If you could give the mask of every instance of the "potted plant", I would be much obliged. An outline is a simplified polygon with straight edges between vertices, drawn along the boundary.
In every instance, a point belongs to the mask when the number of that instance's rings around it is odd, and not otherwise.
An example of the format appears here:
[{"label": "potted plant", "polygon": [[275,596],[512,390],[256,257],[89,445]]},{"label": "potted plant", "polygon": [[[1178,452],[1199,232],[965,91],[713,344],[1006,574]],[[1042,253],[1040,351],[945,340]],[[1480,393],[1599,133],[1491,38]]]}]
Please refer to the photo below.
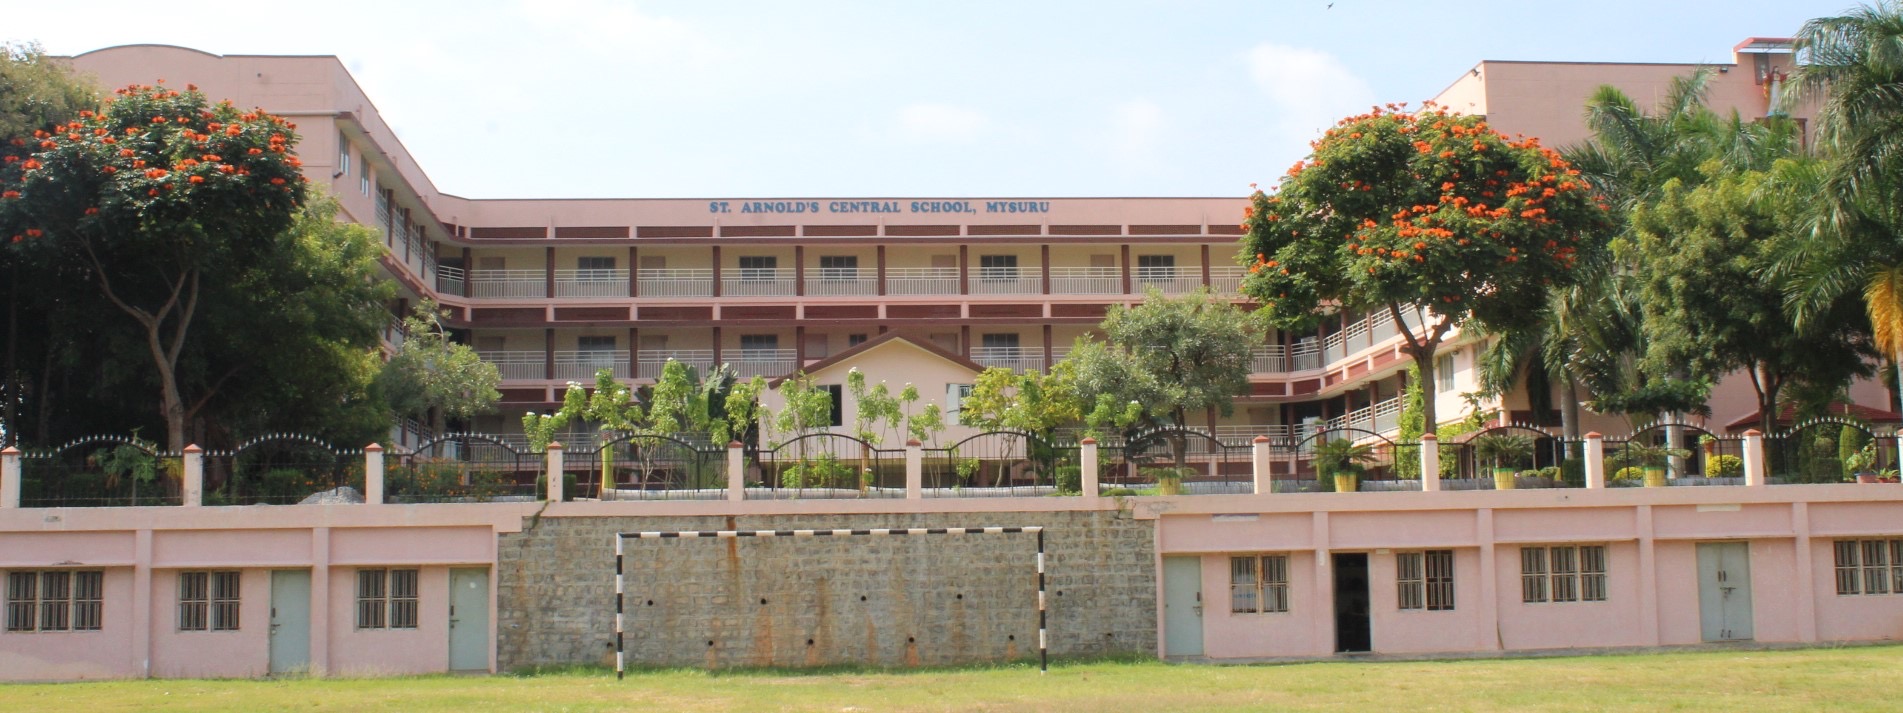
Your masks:
[{"label": "potted plant", "polygon": [[1516,434],[1487,434],[1475,438],[1470,442],[1474,449],[1476,458],[1485,461],[1491,461],[1496,490],[1514,489],[1517,465],[1531,458],[1535,445],[1532,437]]},{"label": "potted plant", "polygon": [[1358,490],[1359,478],[1367,464],[1375,461],[1372,444],[1357,444],[1348,439],[1321,440],[1314,448],[1313,460],[1319,478],[1333,478],[1336,492],[1354,492]]},{"label": "potted plant", "polygon": [[1625,446],[1624,459],[1628,462],[1636,462],[1642,470],[1646,487],[1663,487],[1667,485],[1667,465],[1670,458],[1685,458],[1691,455],[1690,450],[1659,445],[1650,445],[1642,443],[1629,443]]}]

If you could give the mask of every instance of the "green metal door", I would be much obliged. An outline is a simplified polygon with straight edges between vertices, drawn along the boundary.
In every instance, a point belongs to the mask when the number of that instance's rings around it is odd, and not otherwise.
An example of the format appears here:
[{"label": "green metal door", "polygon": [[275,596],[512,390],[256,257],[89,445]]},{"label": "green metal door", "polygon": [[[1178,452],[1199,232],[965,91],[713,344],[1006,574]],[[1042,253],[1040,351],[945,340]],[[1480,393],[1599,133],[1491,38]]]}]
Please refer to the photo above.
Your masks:
[{"label": "green metal door", "polygon": [[310,573],[305,570],[282,570],[271,572],[271,607],[269,629],[269,672],[274,675],[307,671],[310,666],[310,614],[311,594]]},{"label": "green metal door", "polygon": [[490,667],[489,646],[489,574],[486,568],[450,570],[449,667],[452,671],[488,671]]},{"label": "green metal door", "polygon": [[1192,556],[1164,557],[1165,653],[1169,657],[1190,656],[1202,656],[1204,652],[1200,558]]},{"label": "green metal door", "polygon": [[1697,546],[1702,639],[1706,641],[1750,640],[1754,637],[1751,595],[1748,542],[1728,542],[1724,543],[1701,543]]}]

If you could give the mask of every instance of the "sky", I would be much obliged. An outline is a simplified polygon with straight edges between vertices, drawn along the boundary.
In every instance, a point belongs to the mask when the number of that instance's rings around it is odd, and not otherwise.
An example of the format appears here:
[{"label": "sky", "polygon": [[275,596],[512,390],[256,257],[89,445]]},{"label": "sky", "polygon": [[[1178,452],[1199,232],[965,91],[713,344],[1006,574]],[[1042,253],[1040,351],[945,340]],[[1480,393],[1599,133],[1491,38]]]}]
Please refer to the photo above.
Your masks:
[{"label": "sky", "polygon": [[49,53],[65,55],[130,43],[174,44],[219,54],[319,54],[339,57],[441,191],[472,198],[947,197],[1242,196],[1251,182],[1269,183],[1308,152],[1307,143],[1334,120],[1378,104],[1431,98],[1480,60],[1730,62],[1730,48],[1747,36],[1791,36],[1806,19],[1841,12],[1852,0],[1397,2],[1365,0],[930,2],[519,0],[248,3],[87,0],[84,12],[9,12],[0,40],[40,42]]}]

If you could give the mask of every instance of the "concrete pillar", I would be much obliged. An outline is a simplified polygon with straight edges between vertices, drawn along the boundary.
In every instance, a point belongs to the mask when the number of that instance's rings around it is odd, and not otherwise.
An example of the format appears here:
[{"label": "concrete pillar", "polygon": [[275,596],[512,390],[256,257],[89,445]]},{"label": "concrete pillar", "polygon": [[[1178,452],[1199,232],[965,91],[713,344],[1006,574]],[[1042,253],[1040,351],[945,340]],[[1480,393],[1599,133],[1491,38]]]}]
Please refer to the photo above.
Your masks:
[{"label": "concrete pillar", "polygon": [[1270,445],[1270,439],[1262,435],[1258,435],[1252,439],[1253,492],[1257,494],[1267,494],[1272,493],[1272,469]]},{"label": "concrete pillar", "polygon": [[192,443],[183,448],[183,480],[182,487],[183,505],[189,507],[201,506],[203,499],[203,449]]},{"label": "concrete pillar", "polygon": [[1592,489],[1602,489],[1606,487],[1606,480],[1603,436],[1594,430],[1585,434],[1584,460],[1585,487]]},{"label": "concrete pillar", "polygon": [[565,470],[563,453],[564,447],[560,442],[551,442],[545,449],[546,472],[545,479],[545,499],[551,502],[560,502],[563,498],[564,478]]},{"label": "concrete pillar", "polygon": [[727,471],[728,493],[727,500],[732,501],[741,501],[745,499],[745,470],[744,445],[738,441],[733,441],[728,444]]},{"label": "concrete pillar", "polygon": [[8,447],[0,451],[0,508],[20,508],[22,469],[21,463],[22,451],[14,447]]},{"label": "concrete pillar", "polygon": [[1101,490],[1099,482],[1099,468],[1100,458],[1098,444],[1095,439],[1086,437],[1080,441],[1080,486],[1082,496],[1086,498],[1096,498],[1100,496]]},{"label": "concrete pillar", "polygon": [[1744,433],[1742,461],[1745,477],[1745,486],[1750,487],[1760,487],[1766,485],[1766,470],[1765,453],[1762,432],[1751,428]]},{"label": "concrete pillar", "polygon": [[1441,482],[1439,474],[1440,456],[1437,435],[1429,433],[1421,435],[1419,442],[1422,492],[1437,492],[1441,490]]},{"label": "concrete pillar", "polygon": [[366,504],[376,505],[385,503],[385,464],[384,449],[379,444],[373,443],[365,447],[365,490],[363,494]]},{"label": "concrete pillar", "polygon": [[907,439],[905,446],[905,500],[922,500],[923,465],[921,442],[916,439]]}]

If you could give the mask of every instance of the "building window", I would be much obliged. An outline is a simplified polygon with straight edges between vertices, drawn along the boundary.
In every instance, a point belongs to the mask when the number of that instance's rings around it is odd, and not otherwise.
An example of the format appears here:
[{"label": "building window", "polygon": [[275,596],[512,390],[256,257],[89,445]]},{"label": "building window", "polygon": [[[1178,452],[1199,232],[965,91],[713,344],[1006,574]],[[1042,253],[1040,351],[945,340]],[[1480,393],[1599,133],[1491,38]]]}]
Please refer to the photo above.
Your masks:
[{"label": "building window", "polygon": [[1138,255],[1137,260],[1137,278],[1144,280],[1160,280],[1171,279],[1176,276],[1175,255]]},{"label": "building window", "polygon": [[1014,280],[1018,278],[1018,259],[1016,255],[981,255],[980,260],[980,270],[979,277],[983,280]]},{"label": "building window", "polygon": [[235,571],[214,572],[180,572],[179,578],[178,629],[182,631],[234,631],[239,629],[240,573]]},{"label": "building window", "polygon": [[1523,603],[1591,601],[1606,601],[1606,559],[1604,546],[1584,546],[1521,547]]},{"label": "building window", "polygon": [[7,580],[6,630],[14,632],[96,631],[101,628],[103,596],[103,573],[99,571],[52,571],[9,572]]},{"label": "building window", "polygon": [[764,355],[752,355],[751,352],[778,350],[778,336],[773,334],[764,335],[740,335],[740,348],[743,353],[741,359],[762,359],[771,357]]},{"label": "building window", "polygon": [[1881,540],[1839,540],[1834,542],[1837,594],[1842,595],[1903,593],[1903,539]]},{"label": "building window", "polygon": [[988,333],[981,335],[981,344],[983,349],[1017,349],[1020,345],[1020,335],[1015,333]]},{"label": "building window", "polygon": [[946,384],[946,396],[945,413],[954,416],[960,412],[963,400],[969,397],[975,385],[967,384]]},{"label": "building window", "polygon": [[1288,609],[1287,555],[1248,555],[1231,557],[1231,576],[1232,613],[1286,613]]},{"label": "building window", "polygon": [[1442,611],[1455,609],[1452,550],[1429,550],[1424,552],[1400,553],[1396,555],[1399,608],[1403,610],[1419,610]]},{"label": "building window", "polygon": [[577,269],[583,271],[611,271],[616,269],[616,258],[612,256],[583,256],[577,258]]},{"label": "building window", "polygon": [[868,338],[866,334],[849,334],[847,338],[848,348],[854,347],[867,341]]},{"label": "building window", "polygon": [[357,629],[417,629],[418,609],[418,569],[358,569]]},{"label": "building window", "polygon": [[338,175],[348,175],[350,171],[350,144],[346,136],[340,131],[338,135]]},{"label": "building window", "polygon": [[858,264],[856,256],[819,256],[820,279],[827,280],[853,280],[858,278]]},{"label": "building window", "polygon": [[616,336],[577,336],[577,350],[585,352],[614,352],[617,348]]},{"label": "building window", "polygon": [[740,272],[740,279],[751,281],[762,281],[771,280],[776,277],[777,257],[773,256],[739,256],[738,261]]},{"label": "building window", "polygon": [[360,193],[367,196],[371,195],[372,187],[372,179],[367,160],[359,164],[359,181]]},{"label": "building window", "polygon": [[1455,387],[1454,372],[1454,358],[1452,354],[1438,356],[1435,362],[1435,373],[1437,392],[1443,393],[1453,391]]},{"label": "building window", "polygon": [[830,420],[829,425],[833,427],[843,426],[843,389],[841,384],[830,384],[817,387],[829,393],[830,409]]}]

